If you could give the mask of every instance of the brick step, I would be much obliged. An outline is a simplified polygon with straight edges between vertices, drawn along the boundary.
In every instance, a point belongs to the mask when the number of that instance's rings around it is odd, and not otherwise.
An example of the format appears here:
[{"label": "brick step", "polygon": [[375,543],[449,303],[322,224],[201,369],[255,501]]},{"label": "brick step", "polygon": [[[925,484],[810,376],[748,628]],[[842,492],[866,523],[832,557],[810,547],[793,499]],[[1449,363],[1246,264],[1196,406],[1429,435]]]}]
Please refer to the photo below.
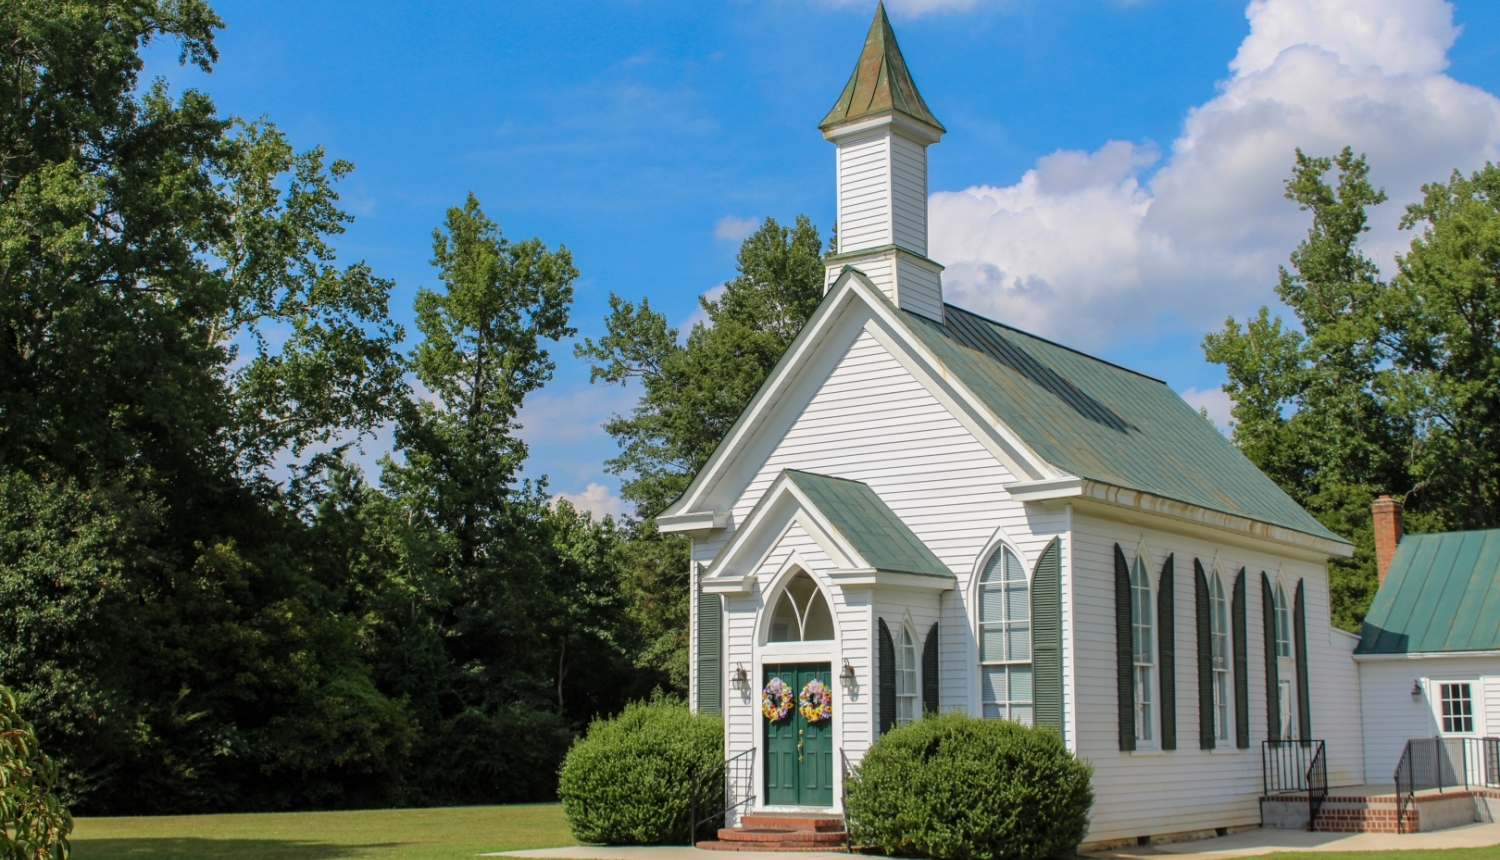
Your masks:
[{"label": "brick step", "polygon": [[833,850],[842,850],[842,841],[835,847],[826,846],[801,846],[769,845],[756,843],[710,841],[701,841],[696,844],[698,849],[720,851],[760,851],[789,852],[825,852]]},{"label": "brick step", "polygon": [[842,832],[845,828],[843,818],[838,816],[785,813],[753,813],[744,816],[740,823],[745,829],[754,830],[808,831],[815,832]]},{"label": "brick step", "polygon": [[737,842],[761,844],[810,845],[842,845],[845,838],[844,831],[798,831],[737,828],[721,828],[717,834],[720,842]]}]

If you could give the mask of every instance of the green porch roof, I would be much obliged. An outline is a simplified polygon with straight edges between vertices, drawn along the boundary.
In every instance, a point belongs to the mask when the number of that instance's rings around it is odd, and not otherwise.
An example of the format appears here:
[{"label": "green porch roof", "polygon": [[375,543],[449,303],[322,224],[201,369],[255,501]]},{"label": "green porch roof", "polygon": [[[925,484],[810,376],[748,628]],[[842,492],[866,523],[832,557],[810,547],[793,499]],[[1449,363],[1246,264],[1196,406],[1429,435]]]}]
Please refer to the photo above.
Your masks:
[{"label": "green porch roof", "polygon": [[1364,622],[1358,654],[1392,654],[1500,650],[1500,530],[1491,530],[1403,536]]},{"label": "green porch roof", "polygon": [[1080,478],[1138,491],[1344,543],[1285,493],[1165,383],[987,319],[947,304],[943,324],[909,312],[901,315],[937,358],[1036,453],[1053,465]]},{"label": "green porch roof", "polygon": [[788,469],[784,473],[875,570],[951,578],[955,578],[953,574],[868,485],[860,482]]},{"label": "green porch roof", "polygon": [[941,131],[946,130],[932,113],[918,91],[906,65],[882,3],[880,3],[853,73],[834,106],[819,124],[821,130],[869,116],[891,111],[902,113]]}]

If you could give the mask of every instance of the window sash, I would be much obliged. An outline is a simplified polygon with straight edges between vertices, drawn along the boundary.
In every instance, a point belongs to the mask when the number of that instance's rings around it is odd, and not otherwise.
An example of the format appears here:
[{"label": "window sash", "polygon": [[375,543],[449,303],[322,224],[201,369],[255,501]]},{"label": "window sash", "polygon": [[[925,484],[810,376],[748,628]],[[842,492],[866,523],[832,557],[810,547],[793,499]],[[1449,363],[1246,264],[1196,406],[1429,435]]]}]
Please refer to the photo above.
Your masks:
[{"label": "window sash", "polygon": [[1472,690],[1470,683],[1441,683],[1440,688],[1440,698],[1443,732],[1461,734],[1472,733],[1474,729]]},{"label": "window sash", "polygon": [[1135,670],[1135,679],[1136,739],[1140,741],[1153,741],[1153,694],[1153,668],[1149,666],[1137,666]]}]

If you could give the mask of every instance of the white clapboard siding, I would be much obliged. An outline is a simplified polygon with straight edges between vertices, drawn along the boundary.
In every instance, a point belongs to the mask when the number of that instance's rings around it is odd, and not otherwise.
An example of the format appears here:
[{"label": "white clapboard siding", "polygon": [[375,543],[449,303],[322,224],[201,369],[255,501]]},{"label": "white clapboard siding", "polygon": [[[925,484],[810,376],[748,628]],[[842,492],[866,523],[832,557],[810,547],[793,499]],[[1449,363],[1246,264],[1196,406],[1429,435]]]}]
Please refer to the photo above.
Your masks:
[{"label": "white clapboard siding", "polygon": [[943,320],[943,299],[939,269],[923,262],[903,257],[896,262],[897,290],[895,300],[900,307],[939,321]]},{"label": "white clapboard siding", "polygon": [[894,232],[894,243],[923,256],[927,256],[927,155],[925,146],[898,135],[893,135],[891,144],[892,212]]},{"label": "white clapboard siding", "polygon": [[[1470,681],[1476,714],[1476,734],[1500,735],[1500,656],[1449,656],[1423,655],[1419,657],[1374,657],[1360,661],[1363,723],[1365,727],[1365,766],[1371,782],[1391,782],[1406,742],[1411,739],[1434,737],[1440,733],[1437,700],[1439,696],[1438,684],[1445,681]],[[1414,683],[1422,689],[1422,696],[1411,696]]]},{"label": "white clapboard siding", "polygon": [[879,133],[869,137],[840,143],[837,148],[837,221],[839,253],[845,253],[892,244],[891,197],[891,134]]},{"label": "white clapboard siding", "polygon": [[[919,634],[924,637],[933,622],[940,619],[940,705],[978,714],[977,649],[972,626],[972,573],[998,536],[1010,544],[1030,569],[1048,542],[1065,527],[1063,513],[1027,509],[1010,499],[1002,486],[1011,479],[1004,467],[868,332],[860,332],[806,404],[788,403],[783,407],[801,411],[745,485],[734,492],[731,521],[740,524],[784,467],[866,482],[957,576],[958,588],[935,597],[917,592],[883,592],[875,597],[885,611],[898,605],[925,620]],[[841,660],[847,658],[858,674],[860,695],[867,697],[858,712],[859,727],[843,722],[845,749],[853,754],[868,744],[875,717],[873,661],[874,624],[865,587],[840,596]],[[745,632],[727,643],[725,662],[731,669],[737,661],[750,665],[755,646],[747,618]],[[729,539],[730,529],[693,543],[694,559],[708,564]],[[747,616],[762,605],[760,597],[735,599],[734,605]],[[1064,595],[1064,626],[1071,624]],[[1071,660],[1065,656],[1065,679],[1071,672]]]},{"label": "white clapboard siding", "polygon": [[[1212,531],[1204,530],[1197,536],[1143,529],[1094,517],[1074,516],[1075,627],[1079,718],[1079,754],[1093,762],[1096,799],[1089,838],[1098,841],[1259,823],[1258,798],[1262,790],[1261,741],[1267,738],[1260,572],[1282,570],[1289,584],[1305,579],[1314,736],[1327,742],[1331,786],[1363,783],[1362,738],[1351,697],[1359,692],[1345,680],[1355,671],[1346,642],[1334,647],[1327,632],[1328,600],[1325,569],[1320,565],[1215,543]],[[1177,750],[1123,753],[1118,750],[1114,593],[1114,547],[1117,542],[1132,561],[1143,538],[1149,555],[1148,566],[1154,583],[1168,554],[1175,555],[1176,694]],[[1199,750],[1193,558],[1199,558],[1209,572],[1217,556],[1229,589],[1241,567],[1246,567],[1250,750],[1233,749],[1233,731],[1227,749]],[[1155,737],[1159,740],[1159,695]]]}]

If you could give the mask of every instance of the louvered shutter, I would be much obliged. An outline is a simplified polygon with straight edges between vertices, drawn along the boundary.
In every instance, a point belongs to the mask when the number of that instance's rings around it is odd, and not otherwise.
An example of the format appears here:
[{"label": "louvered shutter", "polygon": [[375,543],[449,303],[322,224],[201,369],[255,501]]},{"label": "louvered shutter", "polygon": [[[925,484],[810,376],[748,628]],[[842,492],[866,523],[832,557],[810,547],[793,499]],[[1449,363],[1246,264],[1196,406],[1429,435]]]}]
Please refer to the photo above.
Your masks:
[{"label": "louvered shutter", "polygon": [[1158,584],[1158,646],[1160,670],[1161,728],[1161,745],[1163,750],[1175,750],[1177,746],[1176,728],[1175,667],[1175,574],[1174,555],[1169,555],[1162,568]]},{"label": "louvered shutter", "polygon": [[891,730],[896,725],[896,675],[894,642],[888,627],[883,619],[878,619],[878,660],[879,730],[882,735]]},{"label": "louvered shutter", "polygon": [[939,668],[940,664],[939,641],[939,623],[933,623],[924,643],[922,658],[922,701],[924,713],[937,713],[939,709]]},{"label": "louvered shutter", "polygon": [[1060,539],[1054,538],[1039,557],[1032,576],[1031,604],[1034,716],[1035,725],[1053,727],[1061,734],[1064,728],[1063,713],[1060,557]]},{"label": "louvered shutter", "polygon": [[1115,544],[1115,605],[1117,644],[1117,686],[1119,749],[1123,751],[1133,751],[1136,745],[1133,671],[1134,667],[1133,656],[1130,571],[1121,545]]},{"label": "louvered shutter", "polygon": [[698,713],[716,715],[721,713],[723,668],[722,663],[722,604],[719,595],[700,592],[698,603]]},{"label": "louvered shutter", "polygon": [[1232,625],[1233,643],[1234,701],[1236,736],[1236,746],[1240,749],[1248,749],[1250,745],[1248,681],[1248,636],[1246,568],[1241,568],[1236,578],[1233,590]]},{"label": "louvered shutter", "polygon": [[1265,669],[1267,696],[1267,718],[1268,740],[1280,740],[1280,725],[1279,678],[1275,634],[1275,611],[1273,590],[1267,574],[1262,571],[1262,600],[1265,655]]},{"label": "louvered shutter", "polygon": [[1216,748],[1216,735],[1214,729],[1214,720],[1211,613],[1209,587],[1206,575],[1200,560],[1194,559],[1194,586],[1197,639],[1196,643],[1197,661],[1200,749],[1211,750]]},{"label": "louvered shutter", "polygon": [[1306,635],[1306,613],[1304,587],[1304,580],[1299,579],[1296,587],[1294,601],[1294,649],[1297,675],[1296,682],[1300,739],[1307,740],[1312,739],[1312,732],[1310,710],[1310,687]]}]

